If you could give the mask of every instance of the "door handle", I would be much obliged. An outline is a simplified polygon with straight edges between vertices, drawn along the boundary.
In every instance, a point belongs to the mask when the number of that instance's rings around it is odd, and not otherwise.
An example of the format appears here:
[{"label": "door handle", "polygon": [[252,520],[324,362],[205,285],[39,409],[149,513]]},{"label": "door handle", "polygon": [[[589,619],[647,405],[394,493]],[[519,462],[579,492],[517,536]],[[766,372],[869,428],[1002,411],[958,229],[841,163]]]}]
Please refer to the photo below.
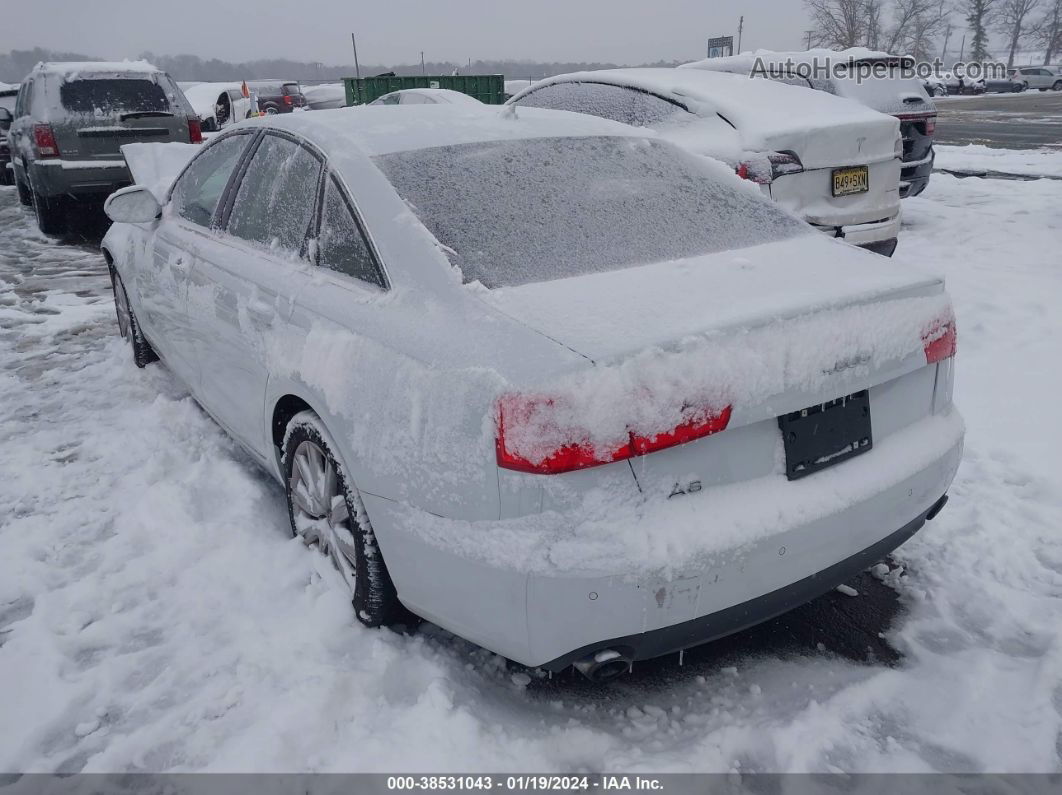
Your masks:
[{"label": "door handle", "polygon": [[274,308],[270,303],[258,298],[253,298],[248,301],[247,308],[248,312],[252,319],[266,325],[271,324],[275,318],[276,313]]}]

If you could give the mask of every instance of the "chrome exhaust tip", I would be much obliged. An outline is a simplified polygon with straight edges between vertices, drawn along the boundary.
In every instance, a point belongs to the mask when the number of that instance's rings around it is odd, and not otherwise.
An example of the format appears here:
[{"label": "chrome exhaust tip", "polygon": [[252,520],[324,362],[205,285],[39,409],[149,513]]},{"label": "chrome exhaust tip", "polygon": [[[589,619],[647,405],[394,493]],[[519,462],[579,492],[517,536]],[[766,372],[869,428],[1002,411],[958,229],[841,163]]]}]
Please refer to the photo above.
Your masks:
[{"label": "chrome exhaust tip", "polygon": [[603,683],[629,671],[632,663],[632,658],[614,649],[604,649],[596,652],[575,662],[574,667],[589,680],[595,683]]}]

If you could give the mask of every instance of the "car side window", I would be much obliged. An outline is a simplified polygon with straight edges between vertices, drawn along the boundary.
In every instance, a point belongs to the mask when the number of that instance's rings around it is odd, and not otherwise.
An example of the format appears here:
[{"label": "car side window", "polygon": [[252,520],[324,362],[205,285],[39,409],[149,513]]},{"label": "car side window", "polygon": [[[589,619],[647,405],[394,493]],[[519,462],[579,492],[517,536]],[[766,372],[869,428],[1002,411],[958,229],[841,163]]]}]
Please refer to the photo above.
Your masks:
[{"label": "car side window", "polygon": [[171,202],[178,215],[198,225],[209,227],[222,194],[251,136],[246,134],[238,134],[221,140],[207,148],[193,160],[176,182],[171,193]]},{"label": "car side window", "polygon": [[318,238],[318,265],[382,287],[386,285],[366,238],[335,179],[330,178],[327,185],[321,216],[321,226]]},{"label": "car side window", "polygon": [[320,159],[306,148],[286,138],[270,134],[264,137],[253,157],[237,191],[226,230],[239,238],[288,254],[305,255],[304,246],[314,210],[321,165]]},{"label": "car side window", "polygon": [[663,98],[636,89],[599,83],[582,82],[578,83],[557,83],[535,90],[520,100],[518,104],[528,106],[580,112],[631,125],[644,127],[653,126],[679,112],[686,112],[683,108]]}]

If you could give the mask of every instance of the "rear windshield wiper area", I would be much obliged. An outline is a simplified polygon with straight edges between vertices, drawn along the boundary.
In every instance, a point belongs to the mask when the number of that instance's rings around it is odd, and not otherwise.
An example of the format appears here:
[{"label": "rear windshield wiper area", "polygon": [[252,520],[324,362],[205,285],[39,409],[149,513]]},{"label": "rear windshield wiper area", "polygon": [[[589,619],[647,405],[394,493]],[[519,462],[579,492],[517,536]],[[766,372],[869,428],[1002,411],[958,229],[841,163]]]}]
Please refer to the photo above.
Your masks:
[{"label": "rear windshield wiper area", "polygon": [[176,114],[172,112],[166,111],[133,111],[129,112],[121,113],[119,117],[122,122],[130,119],[164,117],[172,117]]}]

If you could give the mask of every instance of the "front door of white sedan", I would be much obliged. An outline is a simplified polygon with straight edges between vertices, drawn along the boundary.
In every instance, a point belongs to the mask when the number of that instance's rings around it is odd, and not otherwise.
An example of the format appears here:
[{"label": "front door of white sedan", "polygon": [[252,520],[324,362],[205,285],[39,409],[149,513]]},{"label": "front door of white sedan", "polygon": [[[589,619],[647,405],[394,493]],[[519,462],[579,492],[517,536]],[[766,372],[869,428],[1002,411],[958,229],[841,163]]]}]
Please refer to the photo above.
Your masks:
[{"label": "front door of white sedan", "polygon": [[196,345],[202,403],[213,416],[265,462],[271,454],[271,441],[267,436],[263,410],[271,358],[284,342],[307,332],[291,326],[294,299],[310,278],[308,238],[316,204],[323,160],[304,146],[273,131],[263,136],[238,184],[231,189],[231,207],[223,207],[220,232],[199,246],[188,296],[190,326],[197,331]]},{"label": "front door of white sedan", "polygon": [[194,390],[198,387],[198,369],[191,329],[186,321],[188,281],[197,252],[203,242],[209,239],[217,205],[252,136],[237,135],[217,142],[192,162],[175,183],[170,200],[151,243],[151,255],[135,273],[135,286],[139,299],[141,320],[158,351],[171,369]]}]

